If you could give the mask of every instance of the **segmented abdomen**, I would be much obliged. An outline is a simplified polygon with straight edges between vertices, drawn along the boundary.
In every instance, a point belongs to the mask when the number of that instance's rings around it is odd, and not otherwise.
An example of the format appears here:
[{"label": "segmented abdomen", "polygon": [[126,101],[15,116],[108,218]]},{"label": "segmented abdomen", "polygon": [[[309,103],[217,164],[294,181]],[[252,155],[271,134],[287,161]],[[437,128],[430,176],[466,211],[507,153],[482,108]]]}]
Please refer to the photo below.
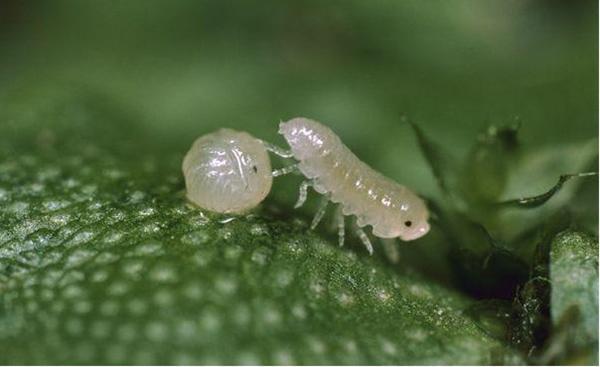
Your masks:
[{"label": "segmented abdomen", "polygon": [[377,172],[361,161],[346,147],[332,130],[316,121],[304,118],[295,118],[280,124],[279,132],[283,135],[291,148],[293,156],[299,161],[299,168],[306,177],[313,180],[315,190],[330,197],[331,201],[341,204],[344,215],[355,215],[359,226],[371,225],[375,236],[386,238],[399,237],[406,241],[414,240],[426,234],[429,230],[427,207],[423,200],[406,188]]},{"label": "segmented abdomen", "polygon": [[323,194],[329,194],[331,201],[342,205],[343,215],[354,215],[358,218],[357,222],[359,226],[371,225],[375,228],[386,219],[391,219],[386,215],[391,204],[405,191],[404,187],[390,180],[374,170],[355,156],[339,139],[329,140],[328,148],[300,161],[299,168],[304,175],[314,179],[315,190]]}]

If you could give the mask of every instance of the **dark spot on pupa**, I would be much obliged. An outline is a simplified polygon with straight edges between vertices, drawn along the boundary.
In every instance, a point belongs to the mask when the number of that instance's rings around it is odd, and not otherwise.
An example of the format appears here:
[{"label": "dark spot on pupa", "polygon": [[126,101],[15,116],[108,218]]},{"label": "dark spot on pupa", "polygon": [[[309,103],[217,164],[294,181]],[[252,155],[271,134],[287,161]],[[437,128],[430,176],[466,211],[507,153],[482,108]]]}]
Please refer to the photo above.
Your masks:
[{"label": "dark spot on pupa", "polygon": [[404,223],[406,227],[411,227],[412,225],[412,221],[408,220],[409,221],[405,221]]},{"label": "dark spot on pupa", "polygon": [[258,168],[255,166],[252,167],[252,168],[255,174],[256,173],[258,172]]}]

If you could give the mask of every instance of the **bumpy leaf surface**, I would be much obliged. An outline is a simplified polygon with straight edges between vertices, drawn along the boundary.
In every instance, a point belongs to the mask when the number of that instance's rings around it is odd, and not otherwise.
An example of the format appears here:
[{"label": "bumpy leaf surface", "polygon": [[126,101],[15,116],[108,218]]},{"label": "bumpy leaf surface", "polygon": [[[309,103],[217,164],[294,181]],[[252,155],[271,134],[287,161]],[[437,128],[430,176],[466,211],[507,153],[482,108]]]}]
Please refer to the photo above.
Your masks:
[{"label": "bumpy leaf surface", "polygon": [[572,231],[567,231],[558,235],[552,243],[550,268],[551,294],[551,314],[552,322],[559,331],[570,329],[569,340],[563,343],[568,347],[589,352],[577,363],[592,364],[598,364],[598,239],[587,235]]},{"label": "bumpy leaf surface", "polygon": [[337,247],[335,241],[307,229],[306,218],[286,215],[291,209],[270,201],[252,214],[231,219],[206,213],[185,203],[179,164],[187,147],[169,143],[169,137],[158,137],[141,130],[100,98],[79,90],[37,96],[21,96],[4,102],[0,118],[0,322],[0,363],[19,364],[127,364],[212,363],[276,364],[299,363],[322,364],[462,364],[517,363],[521,361],[507,347],[478,328],[466,312],[472,301],[410,270],[390,264],[379,254],[370,258],[360,246]]}]

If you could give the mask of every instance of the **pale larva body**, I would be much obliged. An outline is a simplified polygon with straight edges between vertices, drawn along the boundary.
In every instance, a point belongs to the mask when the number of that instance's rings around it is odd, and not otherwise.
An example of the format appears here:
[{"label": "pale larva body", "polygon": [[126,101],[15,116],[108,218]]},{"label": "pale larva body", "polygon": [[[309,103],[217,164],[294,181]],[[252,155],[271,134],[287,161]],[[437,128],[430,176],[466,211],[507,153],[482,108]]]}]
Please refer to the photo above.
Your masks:
[{"label": "pale larva body", "polygon": [[272,185],[271,165],[269,157],[264,145],[261,141],[247,133],[228,129],[222,129],[200,137],[195,141],[183,160],[182,169],[185,178],[187,198],[196,205],[215,212],[226,213],[241,213],[258,205],[268,194]]},{"label": "pale larva body", "polygon": [[[356,216],[357,227],[372,226],[372,233],[379,238],[399,238],[404,241],[414,240],[426,234],[430,228],[428,223],[429,213],[424,201],[408,189],[377,172],[357,158],[341,141],[331,129],[315,121],[304,118],[295,118],[289,121],[281,123],[279,131],[287,141],[293,155],[299,162],[297,166],[300,172],[310,180],[310,184],[317,192],[327,196],[330,201],[340,204],[341,214]],[[361,232],[362,242],[369,242],[365,235]],[[371,252],[370,243],[365,243]],[[344,230],[342,222],[340,230]]]}]

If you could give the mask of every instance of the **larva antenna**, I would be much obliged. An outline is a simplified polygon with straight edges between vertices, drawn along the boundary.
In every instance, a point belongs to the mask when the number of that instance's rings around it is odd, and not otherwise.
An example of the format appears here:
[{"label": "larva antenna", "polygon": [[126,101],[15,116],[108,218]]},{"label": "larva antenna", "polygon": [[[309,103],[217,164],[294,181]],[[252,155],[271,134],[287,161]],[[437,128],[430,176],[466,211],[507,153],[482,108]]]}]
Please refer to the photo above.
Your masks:
[{"label": "larva antenna", "polygon": [[293,153],[290,151],[270,143],[263,140],[260,140],[263,145],[264,145],[266,150],[278,156],[279,157],[288,159],[289,158],[293,158]]}]

